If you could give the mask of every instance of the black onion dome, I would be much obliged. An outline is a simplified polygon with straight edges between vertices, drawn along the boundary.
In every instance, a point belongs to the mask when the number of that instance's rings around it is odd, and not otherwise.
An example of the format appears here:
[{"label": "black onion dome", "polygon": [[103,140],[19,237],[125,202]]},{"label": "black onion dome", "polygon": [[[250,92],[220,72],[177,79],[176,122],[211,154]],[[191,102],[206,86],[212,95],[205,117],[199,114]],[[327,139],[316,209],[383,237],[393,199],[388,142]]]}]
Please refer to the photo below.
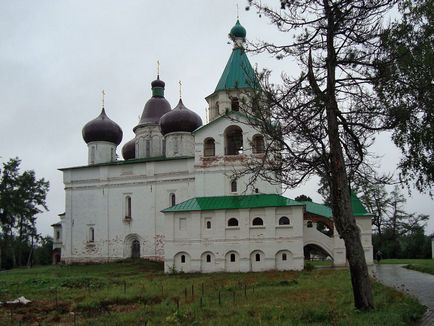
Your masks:
[{"label": "black onion dome", "polygon": [[103,108],[100,115],[95,119],[89,122],[83,127],[82,132],[83,139],[87,143],[95,141],[104,141],[114,143],[118,146],[122,140],[123,132],[119,125],[110,119],[106,114],[104,108]]},{"label": "black onion dome", "polygon": [[122,149],[122,155],[125,161],[126,160],[135,159],[135,139],[133,139],[124,144],[124,145]]},{"label": "black onion dome", "polygon": [[163,115],[171,110],[170,104],[164,97],[164,91],[165,83],[157,77],[158,78],[151,83],[153,96],[147,101],[145,105],[142,113],[141,118],[138,124],[133,130],[134,131],[139,127],[149,124],[158,124],[160,119]]},{"label": "black onion dome", "polygon": [[160,128],[163,135],[173,132],[191,132],[193,131],[202,125],[202,121],[199,115],[185,107],[181,99],[180,98],[178,105],[171,111],[162,116],[160,120]]}]

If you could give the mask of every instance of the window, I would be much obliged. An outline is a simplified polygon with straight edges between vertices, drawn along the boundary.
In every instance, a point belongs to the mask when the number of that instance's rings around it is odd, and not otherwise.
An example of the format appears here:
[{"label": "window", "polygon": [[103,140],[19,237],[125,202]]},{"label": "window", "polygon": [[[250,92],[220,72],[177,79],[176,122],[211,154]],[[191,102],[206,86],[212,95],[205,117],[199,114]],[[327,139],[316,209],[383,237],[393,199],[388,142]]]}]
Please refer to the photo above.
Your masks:
[{"label": "window", "polygon": [[94,232],[94,229],[95,228],[91,227],[89,229],[89,242],[94,242],[94,237],[95,239],[94,234],[95,236]]},{"label": "window", "polygon": [[237,180],[232,180],[231,183],[231,192],[233,193],[237,192]]},{"label": "window", "polygon": [[91,150],[90,159],[90,163],[93,164],[95,163],[95,146],[91,146],[90,152]]},{"label": "window", "polygon": [[231,253],[230,256],[230,260],[231,262],[235,262],[236,261],[236,257],[234,253]]},{"label": "window", "polygon": [[180,218],[179,221],[179,230],[186,230],[186,218]]},{"label": "window", "polygon": [[181,263],[185,263],[186,259],[185,260],[185,255],[181,255]]},{"label": "window", "polygon": [[264,153],[265,149],[264,143],[264,139],[262,135],[255,135],[252,140],[252,150],[253,154],[255,154]]},{"label": "window", "polygon": [[259,262],[261,259],[260,260],[260,255],[261,254],[257,253],[255,255],[255,260]]},{"label": "window", "polygon": [[162,155],[164,156],[166,152],[166,140],[164,139],[162,139]]},{"label": "window", "polygon": [[259,217],[257,217],[253,219],[252,224],[254,226],[262,226],[263,224],[263,220]]},{"label": "window", "polygon": [[209,220],[207,221],[206,222],[206,229],[211,229],[211,221]]},{"label": "window", "polygon": [[126,196],[125,199],[125,217],[126,219],[130,219],[132,216],[132,203],[131,198],[130,196]]},{"label": "window", "polygon": [[211,255],[207,254],[206,257],[206,262],[210,263],[211,261]]},{"label": "window", "polygon": [[233,125],[226,128],[224,133],[225,139],[225,155],[237,155],[242,154],[243,148],[243,134],[242,130],[239,126]]},{"label": "window", "polygon": [[229,227],[233,227],[238,226],[238,220],[235,218],[230,218],[228,221],[228,225]]},{"label": "window", "polygon": [[204,156],[215,156],[215,140],[212,138],[206,138],[204,142]]},{"label": "window", "polygon": [[279,220],[279,225],[289,225],[290,223],[289,218],[285,216],[282,216]]},{"label": "window", "polygon": [[308,220],[310,221],[307,221],[307,226],[308,228],[312,228],[313,226],[313,225],[312,221]]},{"label": "window", "polygon": [[60,231],[56,231],[56,239],[59,240],[60,238]]},{"label": "window", "polygon": [[287,259],[287,254],[286,253],[282,253],[282,261],[286,261]]},{"label": "window", "polygon": [[170,206],[175,206],[176,204],[176,195],[174,193],[170,193],[169,196],[169,202]]},{"label": "window", "polygon": [[145,145],[146,147],[145,152],[145,154],[146,152],[145,157],[150,157],[151,149],[151,142],[150,140],[146,140]]},{"label": "window", "polygon": [[239,111],[239,99],[235,97],[234,97],[232,98],[231,99],[231,109],[234,111]]}]

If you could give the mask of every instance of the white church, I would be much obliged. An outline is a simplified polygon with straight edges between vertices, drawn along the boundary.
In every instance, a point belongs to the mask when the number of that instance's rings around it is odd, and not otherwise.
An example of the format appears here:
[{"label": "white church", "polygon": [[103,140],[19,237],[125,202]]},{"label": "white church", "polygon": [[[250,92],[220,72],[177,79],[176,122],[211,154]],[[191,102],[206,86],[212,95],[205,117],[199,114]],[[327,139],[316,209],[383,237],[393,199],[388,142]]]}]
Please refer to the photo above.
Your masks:
[{"label": "white church", "polygon": [[[116,152],[123,135],[121,128],[109,118],[103,108],[101,114],[83,127],[82,136],[88,147],[88,165],[61,169],[65,187],[65,213],[60,214],[60,223],[53,224],[54,234],[54,262],[71,263],[106,262],[129,258],[140,258],[164,261],[165,271],[204,272],[240,272],[274,270],[303,270],[305,257],[327,256],[337,265],[346,265],[345,247],[334,226],[331,209],[321,204],[291,200],[283,196],[281,187],[261,180],[247,187],[248,176],[235,179],[232,172],[241,169],[247,157],[261,160],[267,141],[266,137],[247,124],[240,109],[240,103],[248,103],[251,81],[255,74],[244,50],[246,31],[237,20],[229,35],[235,46],[214,91],[207,98],[209,123],[203,124],[199,116],[185,106],[181,99],[173,109],[164,97],[165,83],[157,77],[152,83],[152,97],[146,102],[138,125],[132,128],[136,136],[122,147],[123,160],[118,160]],[[356,196],[352,196],[353,214],[360,229],[367,262],[372,264],[371,217]]]}]

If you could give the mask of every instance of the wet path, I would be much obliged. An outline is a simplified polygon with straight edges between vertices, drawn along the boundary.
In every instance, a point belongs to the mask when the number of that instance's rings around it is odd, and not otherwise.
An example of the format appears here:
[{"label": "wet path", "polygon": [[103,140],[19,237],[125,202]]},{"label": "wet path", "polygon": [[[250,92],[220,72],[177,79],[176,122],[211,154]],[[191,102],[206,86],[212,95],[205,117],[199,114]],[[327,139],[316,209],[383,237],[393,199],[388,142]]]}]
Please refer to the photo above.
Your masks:
[{"label": "wet path", "polygon": [[388,286],[397,288],[399,290],[410,294],[418,298],[419,302],[428,307],[428,310],[421,321],[419,325],[434,325],[434,275],[428,274],[406,269],[399,265],[383,265],[381,264],[372,266],[370,270],[373,276],[382,283]]}]

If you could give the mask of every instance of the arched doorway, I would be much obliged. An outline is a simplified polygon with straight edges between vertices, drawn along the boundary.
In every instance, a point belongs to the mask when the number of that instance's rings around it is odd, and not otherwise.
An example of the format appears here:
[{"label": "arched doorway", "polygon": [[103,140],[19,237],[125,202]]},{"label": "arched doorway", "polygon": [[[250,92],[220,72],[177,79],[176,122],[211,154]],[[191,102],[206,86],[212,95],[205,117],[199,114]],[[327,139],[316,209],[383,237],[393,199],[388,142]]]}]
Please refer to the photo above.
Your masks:
[{"label": "arched doorway", "polygon": [[132,241],[131,248],[131,258],[136,259],[136,258],[140,258],[140,242],[136,239]]},{"label": "arched doorway", "polygon": [[307,260],[322,260],[320,261],[328,260],[333,261],[333,258],[331,254],[326,250],[318,245],[314,244],[308,244],[304,246],[304,259]]}]

